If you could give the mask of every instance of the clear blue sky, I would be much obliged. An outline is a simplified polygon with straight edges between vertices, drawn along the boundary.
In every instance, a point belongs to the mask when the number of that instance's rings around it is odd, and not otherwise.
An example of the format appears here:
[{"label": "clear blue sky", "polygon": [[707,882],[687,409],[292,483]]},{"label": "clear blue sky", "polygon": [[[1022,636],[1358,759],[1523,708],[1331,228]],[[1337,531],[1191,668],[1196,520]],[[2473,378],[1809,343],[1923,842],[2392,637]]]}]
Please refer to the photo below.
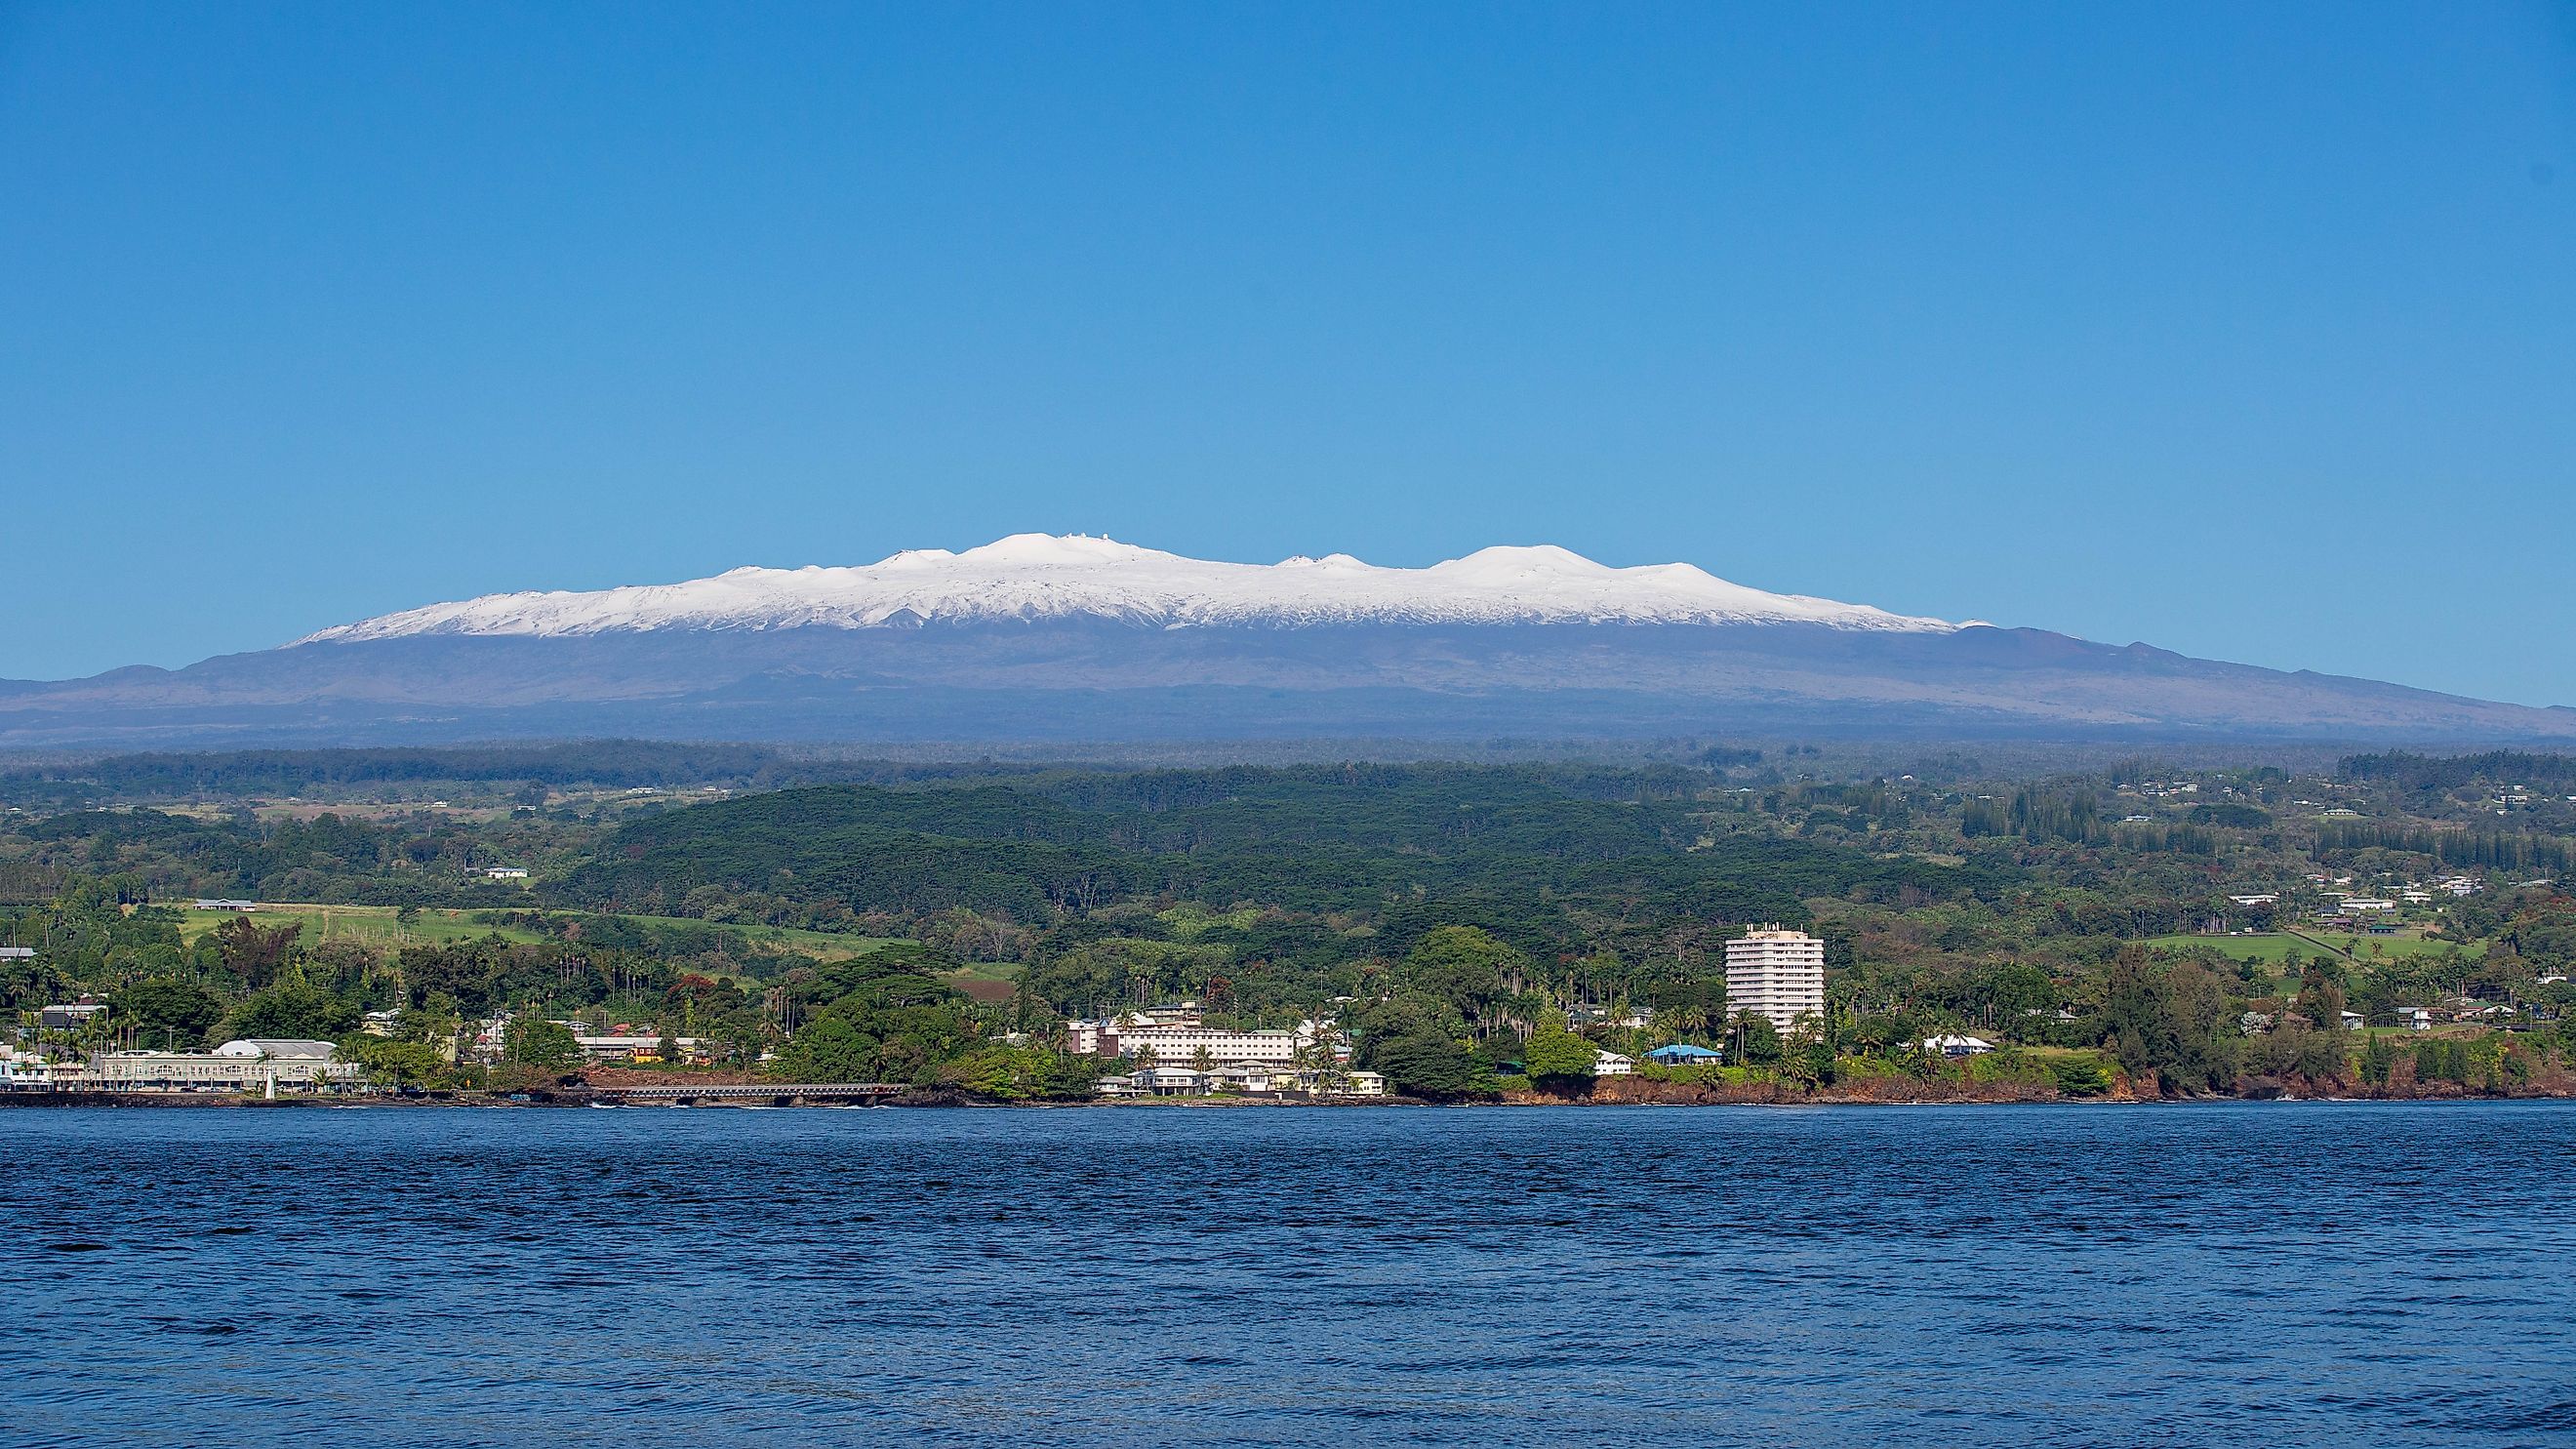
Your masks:
[{"label": "clear blue sky", "polygon": [[8,4],[0,20],[0,677],[55,677],[267,646],[334,621],[483,591],[673,580],[744,564],[844,563],[1026,530],[1087,531],[1204,556],[1258,561],[1333,551],[1416,565],[1496,542],[1556,542],[1615,564],[1685,559],[1749,584],[2533,702],[2576,702],[2576,9],[2566,4],[1075,5]]}]

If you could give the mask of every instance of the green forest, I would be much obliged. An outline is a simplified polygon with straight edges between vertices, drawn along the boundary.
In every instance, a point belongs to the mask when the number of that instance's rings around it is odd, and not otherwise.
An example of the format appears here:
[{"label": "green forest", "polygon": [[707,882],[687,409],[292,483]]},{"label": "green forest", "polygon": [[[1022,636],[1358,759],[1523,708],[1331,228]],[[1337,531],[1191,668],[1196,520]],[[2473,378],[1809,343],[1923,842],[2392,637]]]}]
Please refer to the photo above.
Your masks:
[{"label": "green forest", "polygon": [[[761,747],[608,742],[530,747],[142,755],[24,766],[0,777],[0,942],[34,949],[0,961],[0,990],[15,1013],[79,998],[108,1004],[68,1046],[199,1044],[253,1035],[329,1038],[430,1081],[474,1077],[428,1050],[496,1014],[632,1028],[696,1042],[700,1069],[938,1085],[999,1097],[1085,1094],[1095,1065],[1057,1051],[1062,1020],[1190,998],[1223,1023],[1275,1028],[1325,1013],[1352,1032],[1358,1061],[1418,1095],[1457,1097],[1564,1079],[1581,1053],[1690,1042],[1727,1052],[1729,1067],[1817,1089],[1857,1073],[1946,1071],[1919,1049],[1926,1035],[1969,1032],[2004,1049],[1975,1070],[2046,1075],[2066,1091],[2098,1091],[2115,1076],[2157,1093],[2228,1092],[2260,1084],[2435,1082],[2504,1090],[2564,1070],[2576,908],[2557,883],[2576,825],[2563,756],[2353,757],[2320,772],[2121,761],[2005,779],[1953,754],[1860,769],[1797,747],[1710,746],[1629,763],[1359,763],[1147,769],[802,758]],[[1827,942],[1829,1011],[1794,1041],[1729,1012],[1721,966],[1726,939],[1766,922],[1807,929]],[[564,1069],[566,1039],[527,1030],[503,1065]],[[2381,1041],[2425,1010],[2462,1046]],[[219,920],[190,908],[201,897],[297,906]]]}]

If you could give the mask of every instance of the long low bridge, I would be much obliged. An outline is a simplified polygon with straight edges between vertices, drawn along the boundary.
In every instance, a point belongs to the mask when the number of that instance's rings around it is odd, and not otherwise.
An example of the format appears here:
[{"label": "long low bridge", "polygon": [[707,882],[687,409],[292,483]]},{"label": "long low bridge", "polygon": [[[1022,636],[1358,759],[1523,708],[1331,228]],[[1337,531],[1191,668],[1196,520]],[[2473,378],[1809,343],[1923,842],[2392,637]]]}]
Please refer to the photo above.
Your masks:
[{"label": "long low bridge", "polygon": [[724,1085],[692,1084],[601,1086],[593,1089],[593,1100],[603,1104],[665,1105],[782,1106],[838,1104],[878,1105],[909,1090],[901,1085],[876,1083],[838,1084],[761,1083]]}]

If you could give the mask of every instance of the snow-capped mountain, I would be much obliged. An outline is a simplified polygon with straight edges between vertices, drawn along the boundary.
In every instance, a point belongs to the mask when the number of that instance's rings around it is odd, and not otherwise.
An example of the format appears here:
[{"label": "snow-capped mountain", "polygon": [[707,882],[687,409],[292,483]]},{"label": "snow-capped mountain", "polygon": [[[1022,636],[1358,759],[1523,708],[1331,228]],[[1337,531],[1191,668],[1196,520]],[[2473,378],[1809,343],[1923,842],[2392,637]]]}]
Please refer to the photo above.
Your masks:
[{"label": "snow-capped mountain", "polygon": [[2139,644],[2115,647],[2047,632],[1903,616],[1864,606],[1744,588],[1683,564],[1613,569],[1558,548],[1492,548],[1423,569],[1375,567],[1342,555],[1263,566],[1203,561],[1099,539],[1018,535],[962,552],[911,550],[862,567],[747,569],[673,585],[498,595],[395,613],[174,671],[137,667],[70,682],[0,684],[0,746],[71,747],[605,736],[1111,748],[1131,742],[1816,738],[2179,740],[2256,737],[2406,743],[2576,740],[2576,711],[2501,705],[2379,683],[2197,660]]},{"label": "snow-capped mountain", "polygon": [[1959,626],[1863,606],[1746,588],[1682,563],[1614,569],[1558,547],[1494,547],[1422,569],[1373,566],[1343,553],[1264,566],[1201,560],[1098,538],[1020,533],[968,551],[910,550],[857,567],[743,568],[688,582],[584,592],[522,592],[433,605],[316,632],[297,644],[358,642],[427,635],[560,637],[666,629],[756,630],[1087,618],[1158,627],[1390,624],[1813,624],[1855,630],[1943,634]]}]

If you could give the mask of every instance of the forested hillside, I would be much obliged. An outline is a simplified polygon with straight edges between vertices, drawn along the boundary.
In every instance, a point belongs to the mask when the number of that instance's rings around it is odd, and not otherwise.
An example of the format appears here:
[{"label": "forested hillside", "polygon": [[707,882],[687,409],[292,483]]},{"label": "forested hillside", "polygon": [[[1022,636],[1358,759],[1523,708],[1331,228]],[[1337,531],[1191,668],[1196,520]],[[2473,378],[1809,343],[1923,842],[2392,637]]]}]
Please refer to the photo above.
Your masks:
[{"label": "forested hillside", "polygon": [[[1955,757],[1894,771],[1838,771],[1805,751],[1703,750],[1687,765],[1385,764],[1140,771],[795,761],[713,745],[683,757],[602,750],[163,758],[49,767],[46,777],[131,792],[92,808],[14,807],[0,838],[1,935],[39,949],[0,986],[19,1009],[68,993],[202,992],[200,1031],[289,989],[317,1032],[362,1008],[460,1015],[517,1007],[717,1027],[732,1060],[815,1061],[800,1025],[834,1007],[835,1062],[885,1064],[889,1029],[920,1072],[1077,1015],[1189,996],[1242,1025],[1278,1025],[1337,1009],[1376,1052],[1455,1044],[1436,1080],[1487,1081],[1521,1061],[1546,1023],[1564,1019],[1612,1049],[1728,1036],[1723,942],[1757,922],[1805,927],[1827,941],[1835,1051],[1896,1052],[1935,1028],[1971,1030],[2034,1049],[2107,1051],[2122,1065],[2200,1087],[2327,1060],[2298,1034],[2348,1008],[2370,1017],[2420,1007],[2554,1023],[2576,958],[2576,908],[2548,877],[2571,849],[2572,803],[2534,788],[2565,763],[2526,755],[2454,763],[2360,759],[2325,775],[2262,767],[2185,771],[2139,759],[2039,778],[1989,779]],[[177,909],[200,895],[270,902],[250,925]],[[418,799],[422,771],[484,775],[481,795]],[[762,772],[793,767],[851,777],[761,790]],[[730,786],[616,783],[715,770],[739,770]],[[1037,1057],[977,1058],[1013,1080],[1043,1077]],[[108,1022],[171,1030],[169,1018],[120,1008]],[[327,803],[240,786],[334,791]]]}]

